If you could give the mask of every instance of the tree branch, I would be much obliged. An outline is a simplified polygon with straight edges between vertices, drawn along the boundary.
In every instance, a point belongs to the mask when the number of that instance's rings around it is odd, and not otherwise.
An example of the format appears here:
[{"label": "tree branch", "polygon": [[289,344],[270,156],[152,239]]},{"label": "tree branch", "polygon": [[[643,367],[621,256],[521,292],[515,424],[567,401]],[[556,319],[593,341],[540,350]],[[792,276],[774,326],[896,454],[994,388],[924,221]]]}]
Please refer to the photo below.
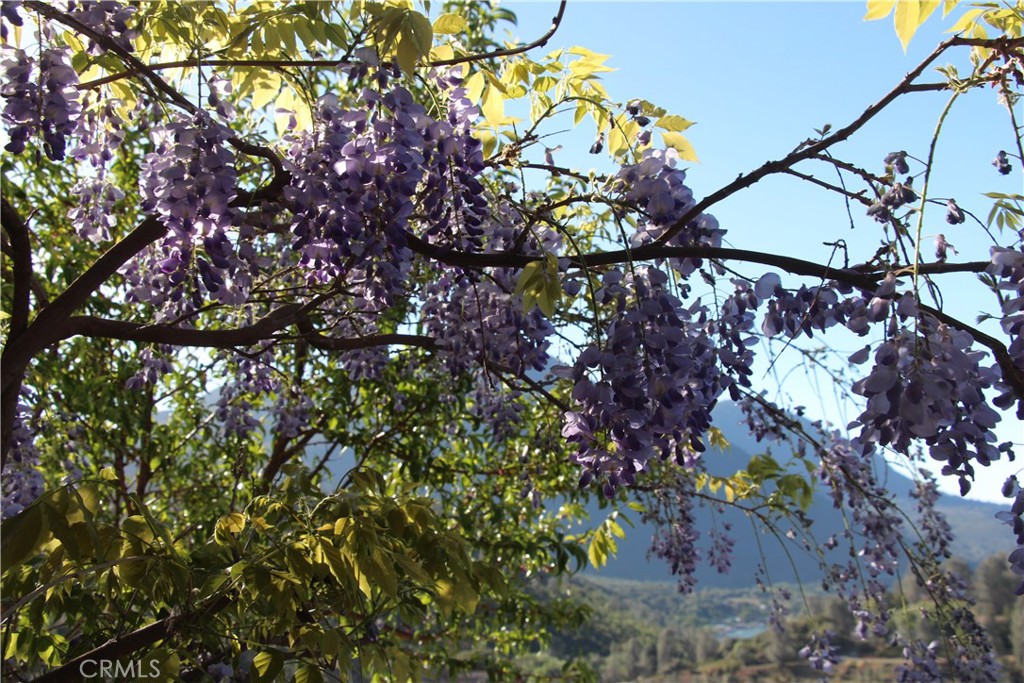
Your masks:
[{"label": "tree branch", "polygon": [[[792,274],[838,281],[861,289],[874,290],[879,280],[885,276],[887,269],[848,268],[842,269],[792,257],[749,250],[699,245],[691,246],[662,246],[655,243],[630,249],[566,256],[571,265],[578,267],[589,267],[674,258],[686,258],[734,260],[774,266]],[[502,252],[474,253],[459,251],[432,244],[410,233],[405,233],[408,245],[414,252],[449,265],[476,269],[494,267],[522,268],[531,262],[540,260],[544,257]],[[918,269],[923,275],[953,272],[984,272],[990,263],[979,262],[922,264]],[[896,273],[913,266],[897,265],[892,268]]]},{"label": "tree branch", "polygon": [[175,635],[183,626],[187,627],[201,621],[231,604],[232,600],[229,596],[223,595],[209,600],[203,605],[188,614],[170,616],[117,638],[72,659],[55,669],[32,680],[31,683],[61,683],[86,680],[79,668],[88,661],[117,660]]},{"label": "tree branch", "polygon": [[567,4],[567,0],[561,0],[557,13],[552,19],[552,25],[546,33],[535,41],[521,46],[473,55],[467,55],[444,60],[437,60],[429,62],[429,66],[445,66],[515,55],[523,53],[538,47],[543,47],[556,32],[561,24]]},{"label": "tree branch", "polygon": [[[295,67],[310,68],[333,68],[338,66],[357,63],[349,59],[326,60],[320,59],[294,60],[268,59],[189,59],[149,64],[145,67],[154,72],[166,69],[210,66],[211,67],[248,67],[281,68]],[[126,78],[130,78],[138,73],[137,69],[132,68],[124,71],[81,83],[77,86],[79,90],[93,89]]]},{"label": "tree branch", "polygon": [[[166,344],[171,346],[228,349],[250,346],[273,339],[276,333],[303,319],[303,305],[294,303],[279,307],[251,325],[232,329],[208,330],[152,325],[87,316],[72,316],[62,328],[56,341],[78,335],[144,343]],[[334,351],[354,350],[391,345],[413,346],[431,350],[437,347],[432,337],[403,334],[381,334],[347,338],[333,338],[311,331],[298,337],[318,349]]]},{"label": "tree branch", "polygon": [[167,228],[158,219],[150,217],[146,219],[127,236],[113,246],[35,317],[31,324],[20,334],[12,335],[3,353],[0,374],[0,384],[5,392],[27,364],[39,351],[62,338],[63,327],[68,318],[87,301],[89,297],[115,274],[122,265],[148,245],[166,234]]},{"label": "tree branch", "polygon": [[32,275],[32,252],[28,226],[6,198],[0,198],[0,224],[10,240],[13,276],[13,301],[9,336],[13,337],[21,333],[27,327],[30,308],[30,298]]},{"label": "tree branch", "polygon": [[897,98],[908,92],[913,81],[946,50],[954,46],[977,46],[1008,49],[1024,46],[1024,38],[975,39],[969,39],[956,36],[943,42],[927,57],[912,70],[891,90],[878,101],[870,106],[851,123],[818,141],[792,153],[777,161],[769,161],[745,176],[741,174],[737,179],[704,198],[688,211],[656,240],[656,244],[664,245],[683,230],[690,222],[707,209],[739,191],[752,185],[767,176],[785,171],[796,163],[814,157],[834,145],[847,139]]}]

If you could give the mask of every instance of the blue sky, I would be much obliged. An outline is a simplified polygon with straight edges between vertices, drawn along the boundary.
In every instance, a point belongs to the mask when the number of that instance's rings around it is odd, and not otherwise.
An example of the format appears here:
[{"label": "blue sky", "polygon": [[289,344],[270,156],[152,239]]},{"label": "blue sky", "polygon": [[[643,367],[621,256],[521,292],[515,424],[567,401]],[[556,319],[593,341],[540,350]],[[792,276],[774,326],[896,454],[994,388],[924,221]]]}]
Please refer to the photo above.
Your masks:
[{"label": "blue sky", "polygon": [[[612,55],[607,64],[617,70],[603,75],[604,84],[614,100],[645,99],[698,123],[686,132],[702,161],[688,169],[688,182],[699,198],[768,160],[782,157],[827,122],[837,129],[853,120],[870,104],[878,100],[942,41],[956,14],[943,21],[937,12],[917,33],[905,54],[889,19],[865,23],[863,2],[724,2],[571,2],[560,29],[538,56],[556,48],[577,45]],[[727,230],[730,245],[827,261],[832,248],[820,243],[842,238],[850,244],[852,263],[868,259],[879,244],[880,230],[858,205],[853,206],[853,231],[843,199],[791,177],[770,177],[711,210]],[[1012,147],[1012,126],[994,91],[978,91],[960,99],[948,117],[937,150],[929,197],[955,197],[963,208],[985,218],[990,205],[982,191],[1021,192],[1019,163],[1010,176],[1000,176],[990,164],[997,151]],[[915,93],[899,100],[848,141],[835,147],[836,156],[881,174],[884,154],[901,149],[925,159],[936,121],[949,96],[945,93]],[[843,425],[857,414],[797,371],[783,382],[784,391],[813,415]],[[947,226],[942,207],[935,206],[925,213],[924,235],[943,233],[960,252],[953,260],[987,260],[989,241],[976,225]],[[994,301],[968,276],[957,276],[946,289],[946,310],[969,322],[982,310],[994,311]],[[545,33],[557,8],[557,2],[504,2],[520,19],[513,36],[527,42]],[[548,143],[564,145],[555,160],[568,166],[607,168],[603,159],[585,154],[594,136],[593,123],[583,122],[580,130]],[[970,497],[998,502],[1000,482],[1021,465],[1002,462],[981,473]],[[1024,442],[1024,427],[1007,413],[999,436]],[[954,63],[969,71],[966,48],[945,53],[935,64]],[[864,340],[842,333],[830,340],[851,353],[862,346]],[[833,182],[836,173],[820,163],[807,163],[799,169]],[[923,240],[924,260],[932,260],[933,238]],[[943,78],[931,69],[921,78],[935,82]],[[911,173],[922,171],[922,165],[911,162]],[[956,492],[955,481],[943,488]]]}]

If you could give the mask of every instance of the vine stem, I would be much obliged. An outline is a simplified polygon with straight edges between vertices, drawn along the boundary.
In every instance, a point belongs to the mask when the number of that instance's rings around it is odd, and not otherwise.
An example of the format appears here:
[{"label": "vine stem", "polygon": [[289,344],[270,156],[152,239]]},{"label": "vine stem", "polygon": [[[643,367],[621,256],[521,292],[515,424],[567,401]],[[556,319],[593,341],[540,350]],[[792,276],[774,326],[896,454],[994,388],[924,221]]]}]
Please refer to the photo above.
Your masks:
[{"label": "vine stem", "polygon": [[925,167],[924,180],[921,190],[920,205],[916,229],[913,269],[913,289],[915,298],[920,302],[919,285],[921,249],[921,242],[929,184],[935,152],[940,134],[946,118],[956,100],[961,93],[956,90],[946,104],[938,119],[929,147],[929,151]]}]

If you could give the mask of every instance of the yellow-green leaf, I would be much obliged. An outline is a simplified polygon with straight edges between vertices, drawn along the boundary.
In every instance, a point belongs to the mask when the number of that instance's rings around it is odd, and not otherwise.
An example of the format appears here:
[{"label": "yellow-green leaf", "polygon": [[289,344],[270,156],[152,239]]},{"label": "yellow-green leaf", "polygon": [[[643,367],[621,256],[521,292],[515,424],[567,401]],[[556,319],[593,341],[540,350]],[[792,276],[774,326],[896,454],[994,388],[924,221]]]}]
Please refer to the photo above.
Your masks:
[{"label": "yellow-green leaf", "polygon": [[435,34],[448,35],[459,33],[465,30],[467,26],[467,22],[462,16],[452,13],[445,13],[438,17],[433,24],[433,31]]},{"label": "yellow-green leaf", "polygon": [[954,34],[967,31],[983,12],[981,9],[974,9],[966,11],[947,32]]},{"label": "yellow-green leaf", "polygon": [[276,678],[283,668],[284,664],[284,658],[282,653],[276,650],[266,650],[257,654],[253,660],[252,665],[252,671],[256,674],[254,678],[255,683],[268,683]]},{"label": "yellow-green leaf", "polygon": [[688,161],[699,162],[699,159],[691,143],[682,135],[676,132],[666,132],[662,134],[663,141],[666,146],[676,150],[681,159]]},{"label": "yellow-green leaf", "polygon": [[133,515],[124,519],[121,524],[121,529],[124,534],[130,538],[139,540],[145,543],[152,543],[155,537],[151,528],[146,519],[141,515]]},{"label": "yellow-green leaf", "polygon": [[896,3],[896,0],[869,0],[867,3],[867,12],[863,18],[866,21],[882,19],[889,15]]},{"label": "yellow-green leaf", "polygon": [[694,123],[678,115],[665,115],[656,120],[655,126],[671,132],[680,132],[685,130],[692,126]]},{"label": "yellow-green leaf", "polygon": [[465,86],[467,93],[467,97],[471,103],[475,103],[479,101],[486,84],[486,79],[482,71],[477,71],[470,76],[465,82]]},{"label": "yellow-green leaf", "polygon": [[544,92],[557,85],[559,79],[549,76],[540,76],[534,80],[532,87],[534,91],[540,92]]},{"label": "yellow-green leaf", "polygon": [[504,118],[504,98],[499,89],[492,84],[485,90],[481,106],[481,110],[487,123],[493,126],[499,126]]},{"label": "yellow-green leaf", "polygon": [[454,51],[451,45],[439,45],[432,48],[428,56],[431,61],[440,61],[449,60],[454,57]]},{"label": "yellow-green leaf", "polygon": [[719,428],[715,427],[710,427],[708,431],[710,444],[714,447],[721,451],[727,451],[730,447],[730,443]]},{"label": "yellow-green leaf", "polygon": [[312,127],[312,115],[310,109],[291,87],[285,87],[274,103],[275,111],[275,122],[278,135],[283,135],[292,131],[293,120],[295,131],[307,130]]},{"label": "yellow-green leaf", "polygon": [[310,663],[306,662],[299,666],[294,675],[293,683],[322,683],[323,679],[322,673],[318,667]]},{"label": "yellow-green leaf", "polygon": [[236,512],[231,512],[221,517],[218,521],[216,527],[216,531],[224,533],[237,534],[244,530],[246,524],[246,520],[243,514]]},{"label": "yellow-green leaf", "polygon": [[905,51],[914,34],[919,27],[939,5],[939,0],[903,0],[896,3],[894,19],[896,32]]},{"label": "yellow-green leaf", "polygon": [[271,71],[264,71],[254,81],[253,86],[252,105],[254,109],[261,109],[274,99],[276,98],[281,88],[282,80],[280,75]]},{"label": "yellow-green leaf", "polygon": [[0,563],[4,572],[31,557],[35,550],[49,538],[48,527],[41,505],[37,504],[30,506],[18,514],[3,521],[0,536]]},{"label": "yellow-green leaf", "polygon": [[615,157],[625,153],[630,148],[627,140],[619,126],[613,126],[607,137],[607,145],[609,154]]},{"label": "yellow-green leaf", "polygon": [[152,667],[156,667],[160,674],[152,679],[157,683],[161,683],[165,681],[175,681],[180,680],[179,676],[180,670],[180,659],[178,654],[165,647],[161,647],[149,652],[142,660],[146,666],[146,668],[141,669],[152,677]]}]

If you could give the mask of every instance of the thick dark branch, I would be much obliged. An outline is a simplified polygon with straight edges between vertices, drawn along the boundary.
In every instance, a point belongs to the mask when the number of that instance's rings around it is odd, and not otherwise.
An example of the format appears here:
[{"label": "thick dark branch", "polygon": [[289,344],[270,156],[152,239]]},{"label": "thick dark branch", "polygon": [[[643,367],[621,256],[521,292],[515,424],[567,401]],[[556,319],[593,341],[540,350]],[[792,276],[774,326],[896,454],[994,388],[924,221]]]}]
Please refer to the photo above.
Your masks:
[{"label": "thick dark branch", "polygon": [[63,338],[63,325],[72,314],[87,302],[89,297],[113,276],[122,265],[148,245],[165,235],[167,228],[155,218],[148,218],[122,240],[113,246],[35,317],[31,324],[19,335],[11,337],[3,353],[1,374],[3,390],[7,389],[15,377],[37,353],[49,345]]},{"label": "thick dark branch", "polygon": [[1007,39],[1003,38],[987,40],[953,37],[943,42],[927,57],[905,76],[897,85],[878,101],[870,106],[853,122],[816,142],[794,152],[779,160],[767,162],[745,176],[741,174],[736,180],[704,198],[688,211],[657,240],[657,244],[666,244],[700,214],[715,204],[752,185],[767,176],[785,171],[797,163],[815,156],[848,138],[900,96],[908,92],[913,81],[946,50],[954,46],[979,46],[997,49],[1010,49],[1024,47],[1024,38]]},{"label": "thick dark branch", "polygon": [[[792,274],[837,281],[859,288],[873,290],[888,271],[873,269],[841,269],[787,256],[748,250],[700,245],[681,247],[652,244],[631,249],[566,256],[572,266],[589,267],[673,258],[687,258],[733,260],[773,266]],[[449,249],[429,243],[412,234],[405,234],[410,249],[424,256],[453,266],[478,269],[492,267],[521,268],[543,257],[502,252],[468,253]],[[917,271],[922,274],[934,274],[954,272],[983,272],[990,263],[980,261],[976,262],[920,264]],[[913,267],[896,265],[892,270],[899,272]]]},{"label": "thick dark branch", "polygon": [[165,344],[180,347],[197,347],[226,349],[249,346],[271,339],[274,334],[294,323],[301,307],[297,303],[278,308],[251,325],[232,329],[212,330],[151,325],[86,316],[72,316],[63,327],[61,339],[77,335],[149,343]]},{"label": "thick dark branch", "polygon": [[[228,349],[249,346],[276,339],[275,334],[303,319],[303,304],[288,304],[273,311],[251,325],[232,329],[209,330],[151,325],[86,316],[72,316],[63,327],[59,339],[79,335],[144,343],[165,344],[178,347],[192,347]],[[333,338],[311,331],[300,335],[309,345],[323,350],[342,351],[394,345],[413,346],[433,350],[436,345],[431,337],[402,334],[381,334],[347,338]]]},{"label": "thick dark branch", "polygon": [[21,333],[28,325],[32,276],[32,260],[31,245],[28,226],[6,198],[0,198],[0,224],[10,240],[13,276],[13,300],[9,336],[13,337]]},{"label": "thick dark branch", "polygon": [[316,429],[310,429],[293,443],[288,439],[276,439],[274,447],[261,474],[259,489],[261,493],[267,491],[280,470],[290,459],[303,452],[307,445],[318,433]]},{"label": "thick dark branch", "polygon": [[561,0],[556,16],[552,18],[552,25],[546,33],[536,40],[521,46],[473,55],[466,55],[445,60],[437,60],[429,62],[429,66],[445,66],[490,59],[521,54],[538,47],[543,47],[556,32],[561,24],[567,4],[567,0]]},{"label": "thick dark branch", "polygon": [[194,612],[186,615],[170,616],[110,641],[65,663],[57,668],[32,680],[32,683],[61,683],[86,680],[79,669],[84,663],[91,660],[95,662],[118,660],[173,636],[183,627],[187,627],[199,623],[231,604],[232,600],[227,596],[220,596],[210,600]]}]

